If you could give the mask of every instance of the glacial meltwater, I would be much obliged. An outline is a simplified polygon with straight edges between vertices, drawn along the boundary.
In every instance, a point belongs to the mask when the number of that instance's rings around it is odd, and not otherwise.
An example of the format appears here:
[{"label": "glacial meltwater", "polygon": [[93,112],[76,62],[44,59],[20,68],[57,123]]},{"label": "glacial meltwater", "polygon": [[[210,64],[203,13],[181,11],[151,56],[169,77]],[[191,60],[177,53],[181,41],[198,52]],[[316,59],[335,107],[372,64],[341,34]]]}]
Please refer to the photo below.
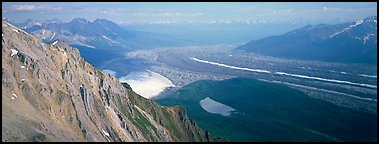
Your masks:
[{"label": "glacial meltwater", "polygon": [[235,110],[231,107],[218,102],[211,99],[212,98],[207,97],[199,102],[203,109],[210,113],[214,113],[223,115],[224,116],[228,116],[232,113],[231,112]]}]

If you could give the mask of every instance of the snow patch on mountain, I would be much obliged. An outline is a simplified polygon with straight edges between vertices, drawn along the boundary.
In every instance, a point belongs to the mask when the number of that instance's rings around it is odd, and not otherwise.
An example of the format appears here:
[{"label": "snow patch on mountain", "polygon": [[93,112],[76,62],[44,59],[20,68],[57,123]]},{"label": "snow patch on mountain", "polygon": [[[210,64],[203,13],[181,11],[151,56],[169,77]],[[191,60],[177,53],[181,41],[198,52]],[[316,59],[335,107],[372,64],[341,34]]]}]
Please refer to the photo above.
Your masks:
[{"label": "snow patch on mountain", "polygon": [[11,56],[12,57],[18,53],[18,51],[14,49],[11,49],[11,53],[12,51]]},{"label": "snow patch on mountain", "polygon": [[102,36],[102,37],[112,42],[112,43],[116,43],[116,42],[109,38],[103,35]]},{"label": "snow patch on mountain", "polygon": [[57,40],[53,42],[52,45],[53,45],[57,44],[58,40]]},{"label": "snow patch on mountain", "polygon": [[351,25],[350,25],[346,28],[341,31],[338,32],[333,34],[333,35],[330,36],[330,38],[332,38],[338,35],[351,29],[352,28],[353,28],[363,23],[364,22],[362,18],[361,20],[356,21],[355,24]]},{"label": "snow patch on mountain", "polygon": [[15,31],[17,33],[19,33],[19,31],[15,29],[12,30]]},{"label": "snow patch on mountain", "polygon": [[81,43],[82,44],[78,44],[80,45],[91,48],[95,48],[97,47],[93,46]]},{"label": "snow patch on mountain", "polygon": [[102,129],[103,134],[104,134],[109,137],[111,135],[109,133]]},{"label": "snow patch on mountain", "polygon": [[371,36],[375,36],[375,34],[367,34],[363,39],[365,45],[366,43],[366,42]]},{"label": "snow patch on mountain", "polygon": [[350,25],[349,28],[352,28],[357,26],[363,23],[364,21],[362,19],[357,21],[356,22],[354,25]]}]

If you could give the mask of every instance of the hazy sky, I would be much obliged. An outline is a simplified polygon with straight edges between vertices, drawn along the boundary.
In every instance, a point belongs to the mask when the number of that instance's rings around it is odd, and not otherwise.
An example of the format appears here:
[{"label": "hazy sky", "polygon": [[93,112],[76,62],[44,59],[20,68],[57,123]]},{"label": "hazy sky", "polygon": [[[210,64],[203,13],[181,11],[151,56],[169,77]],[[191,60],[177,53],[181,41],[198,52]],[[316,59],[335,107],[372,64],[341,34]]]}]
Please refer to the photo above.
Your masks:
[{"label": "hazy sky", "polygon": [[314,23],[332,23],[356,20],[364,17],[377,15],[377,2],[354,2],[345,3],[339,2],[335,3],[329,2],[320,2],[316,3],[304,2],[285,2],[287,3],[273,2],[264,3],[253,2],[227,3],[222,2],[216,3],[196,2],[186,3],[182,2],[178,3],[168,2],[151,2],[147,3],[137,2],[108,3],[94,2],[72,2],[68,3],[58,2],[47,2],[43,3],[29,2],[2,2],[2,16],[17,22],[22,22],[29,18],[37,20],[43,20],[57,18],[67,22],[78,17],[84,18],[92,21],[98,18],[103,18],[111,20],[119,24],[163,23],[235,23],[237,22],[249,24],[256,23],[286,23],[291,22]]}]

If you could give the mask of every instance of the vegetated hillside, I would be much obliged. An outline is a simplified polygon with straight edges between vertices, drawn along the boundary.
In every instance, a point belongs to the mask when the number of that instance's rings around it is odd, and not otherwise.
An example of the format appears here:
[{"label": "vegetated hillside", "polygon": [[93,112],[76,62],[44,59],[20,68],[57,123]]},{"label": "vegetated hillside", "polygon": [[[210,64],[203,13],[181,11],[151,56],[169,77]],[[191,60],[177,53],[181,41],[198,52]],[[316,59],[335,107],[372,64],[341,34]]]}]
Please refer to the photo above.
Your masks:
[{"label": "vegetated hillside", "polygon": [[354,22],[331,25],[319,24],[321,25],[308,25],[302,28],[291,31],[282,35],[266,37],[262,39],[249,42],[248,43],[237,48],[237,50],[242,50],[261,54],[287,58],[313,60],[328,61],[351,63],[356,63],[377,64],[377,16],[372,16]]},{"label": "vegetated hillside", "polygon": [[[216,137],[222,137],[227,141],[266,141],[270,142],[289,141],[297,142],[302,141],[312,141],[316,142],[325,141],[370,141],[374,142],[377,141],[377,113],[362,111],[338,106],[332,103],[313,98],[301,91],[290,88],[284,85],[266,82],[248,78],[233,78],[220,81],[203,80],[192,83],[156,101],[160,104],[168,106],[175,105],[183,105],[186,109],[190,117],[197,121],[200,127],[206,129]],[[226,108],[219,105],[208,101],[207,104],[200,104],[208,99],[213,100],[235,110],[230,111]],[[224,115],[225,111],[229,111],[229,115]]]},{"label": "vegetated hillside", "polygon": [[209,134],[197,127],[194,121],[187,116],[183,108],[179,107],[163,107],[134,93],[126,84],[122,84],[114,77],[101,71],[84,60],[80,55],[78,50],[61,41],[57,40],[50,44],[45,44],[39,39],[8,23],[3,20],[2,25],[2,141],[213,141]]}]

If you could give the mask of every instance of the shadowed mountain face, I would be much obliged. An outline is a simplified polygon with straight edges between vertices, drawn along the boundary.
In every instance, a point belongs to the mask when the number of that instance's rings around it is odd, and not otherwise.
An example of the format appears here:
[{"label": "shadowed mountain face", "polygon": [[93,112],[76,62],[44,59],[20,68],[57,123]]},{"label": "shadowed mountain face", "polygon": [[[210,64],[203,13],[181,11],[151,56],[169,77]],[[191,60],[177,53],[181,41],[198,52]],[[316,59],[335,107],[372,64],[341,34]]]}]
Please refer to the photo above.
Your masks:
[{"label": "shadowed mountain face", "polygon": [[318,25],[308,25],[302,28],[291,31],[282,35],[266,37],[266,38],[250,42],[237,48],[237,50],[241,50],[267,55],[288,58],[311,60],[329,61],[351,63],[359,63],[376,64],[377,58],[377,16],[369,17],[354,22],[332,25],[326,25],[322,24]]},{"label": "shadowed mountain face", "polygon": [[[70,47],[66,42],[54,41],[50,44],[45,44],[41,40],[10,24],[2,21],[2,141],[213,141],[208,133],[198,128],[192,119],[188,118],[183,108],[179,107],[163,107],[134,93],[126,83],[122,84],[114,77],[99,70],[84,60],[77,49]],[[89,23],[84,20],[76,20],[71,23]],[[101,24],[101,20],[95,23]]]}]

